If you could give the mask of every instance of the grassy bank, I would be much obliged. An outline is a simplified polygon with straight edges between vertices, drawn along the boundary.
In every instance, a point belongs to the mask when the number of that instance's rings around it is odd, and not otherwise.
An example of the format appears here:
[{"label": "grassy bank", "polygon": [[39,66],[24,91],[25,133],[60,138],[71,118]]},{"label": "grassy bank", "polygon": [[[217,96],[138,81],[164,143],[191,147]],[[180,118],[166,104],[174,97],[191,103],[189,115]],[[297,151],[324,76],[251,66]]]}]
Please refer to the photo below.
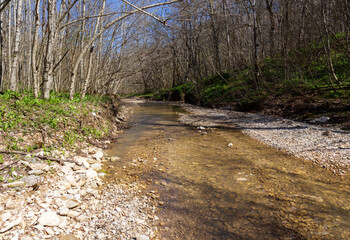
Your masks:
[{"label": "grassy bank", "polygon": [[71,102],[66,94],[52,93],[49,100],[35,99],[32,93],[28,92],[20,93],[7,91],[0,94],[0,149],[24,151],[32,152],[33,150],[41,148],[48,152],[57,149],[65,148],[70,149],[77,149],[82,142],[93,142],[108,136],[115,128],[113,117],[117,110],[117,107],[111,98],[107,96],[103,97],[87,96],[82,102],[77,95]]}]

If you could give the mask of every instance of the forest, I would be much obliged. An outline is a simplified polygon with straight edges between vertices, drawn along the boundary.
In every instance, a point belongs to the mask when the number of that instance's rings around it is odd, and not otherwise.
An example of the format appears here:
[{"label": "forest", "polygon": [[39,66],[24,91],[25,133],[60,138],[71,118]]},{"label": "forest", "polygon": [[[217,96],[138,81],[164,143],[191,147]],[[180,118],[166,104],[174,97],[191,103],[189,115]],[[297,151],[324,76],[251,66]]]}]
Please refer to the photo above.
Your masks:
[{"label": "forest", "polygon": [[[338,98],[344,97],[347,91],[349,79],[350,39],[349,33],[350,19],[349,1],[345,0],[334,1],[318,0],[255,0],[237,1],[231,0],[136,1],[44,0],[3,0],[1,4],[1,62],[0,81],[2,90],[21,91],[31,90],[35,97],[49,98],[50,90],[68,93],[71,100],[77,92],[82,99],[86,93],[99,94],[128,94],[156,92],[161,100],[183,100],[186,91],[189,101],[208,105],[226,102],[252,102],[254,97],[259,98],[293,88],[297,91],[327,91],[320,94]],[[168,96],[173,90],[164,90],[173,87],[179,93]]]}]

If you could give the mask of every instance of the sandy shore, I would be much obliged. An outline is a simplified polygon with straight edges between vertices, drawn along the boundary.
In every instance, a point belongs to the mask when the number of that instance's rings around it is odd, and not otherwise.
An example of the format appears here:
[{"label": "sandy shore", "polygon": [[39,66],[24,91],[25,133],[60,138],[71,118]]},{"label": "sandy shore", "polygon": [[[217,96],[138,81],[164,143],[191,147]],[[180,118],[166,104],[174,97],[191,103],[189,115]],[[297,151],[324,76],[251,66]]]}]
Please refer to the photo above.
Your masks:
[{"label": "sandy shore", "polygon": [[266,144],[291,154],[295,156],[304,158],[310,160],[319,165],[332,171],[337,174],[343,175],[347,173],[350,168],[350,132],[303,123],[277,117],[258,114],[204,108],[187,104],[179,104],[192,114],[184,115],[179,119],[184,123],[196,126],[226,127],[238,129],[244,133]]}]

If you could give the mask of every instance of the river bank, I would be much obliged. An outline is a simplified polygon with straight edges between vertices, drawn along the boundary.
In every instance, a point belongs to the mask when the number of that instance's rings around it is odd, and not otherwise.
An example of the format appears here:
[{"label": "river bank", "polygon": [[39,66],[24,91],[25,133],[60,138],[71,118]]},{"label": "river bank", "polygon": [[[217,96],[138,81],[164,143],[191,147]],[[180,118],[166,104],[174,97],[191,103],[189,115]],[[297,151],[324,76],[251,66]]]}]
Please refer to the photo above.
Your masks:
[{"label": "river bank", "polygon": [[[116,139],[123,128],[129,112],[133,109],[134,103],[125,103],[118,107],[118,115],[113,117],[115,107],[102,106],[86,103],[74,105],[64,103],[59,105],[63,109],[70,109],[77,110],[76,120],[83,122],[84,126],[90,126],[96,132],[101,131],[106,124],[113,123],[110,127],[109,137],[98,138],[90,135],[84,140],[66,138],[66,134],[62,134],[79,126],[73,122],[65,125],[61,131],[46,126],[46,134],[39,129],[15,128],[0,132],[1,143],[0,148],[2,152],[1,156],[0,215],[0,239],[22,239],[26,240],[55,239],[69,240],[80,239],[147,239],[155,234],[149,216],[153,214],[154,210],[150,197],[140,195],[140,187],[138,183],[122,184],[104,181],[105,172],[103,165],[112,159],[105,156],[103,149]],[[65,143],[70,141],[71,145],[66,145],[47,148],[36,147],[32,152],[15,151],[11,146],[15,141],[18,151],[41,141],[47,145],[61,142]],[[61,121],[68,121],[63,117],[59,116]],[[4,120],[10,123],[5,115]],[[78,136],[82,135],[68,135],[71,137]],[[51,105],[47,111],[51,111]]]},{"label": "river bank", "polygon": [[[347,202],[349,198],[348,177],[337,175],[301,158],[297,158],[257,141],[230,124],[226,125],[223,116],[214,110],[212,117],[206,114],[196,119],[193,127],[178,120],[184,117],[194,117],[173,104],[158,102],[144,102],[136,109],[131,119],[132,127],[121,134],[118,140],[108,152],[112,156],[120,157],[114,163],[108,164],[109,172],[114,172],[116,176],[126,175],[134,181],[144,186],[140,193],[152,196],[157,209],[156,216],[152,216],[158,223],[158,239],[311,239],[349,239],[349,208]],[[204,117],[210,122],[205,124]]]},{"label": "river bank", "polygon": [[179,105],[191,113],[180,117],[180,121],[194,126],[215,127],[224,127],[238,129],[249,136],[275,148],[285,151],[290,154],[307,159],[321,166],[330,170],[336,174],[343,175],[350,169],[350,132],[334,128],[314,125],[262,114],[246,113],[226,110],[210,109],[192,105],[180,103]]}]

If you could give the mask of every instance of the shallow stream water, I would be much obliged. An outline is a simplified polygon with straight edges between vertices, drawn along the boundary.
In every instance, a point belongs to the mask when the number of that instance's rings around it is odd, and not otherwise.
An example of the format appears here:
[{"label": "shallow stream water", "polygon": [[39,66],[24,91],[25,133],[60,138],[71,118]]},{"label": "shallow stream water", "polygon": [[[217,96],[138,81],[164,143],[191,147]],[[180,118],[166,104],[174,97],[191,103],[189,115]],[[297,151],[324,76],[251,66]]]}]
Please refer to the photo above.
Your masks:
[{"label": "shallow stream water", "polygon": [[349,179],[337,176],[309,162],[291,156],[253,140],[237,130],[220,128],[200,130],[184,125],[178,121],[179,114],[185,114],[181,108],[163,103],[145,103],[140,106],[131,117],[132,126],[124,132],[108,152],[109,156],[119,156],[121,160],[112,164],[117,177],[123,178],[122,169],[131,167],[138,180],[149,182],[148,190],[158,194],[160,203],[158,213],[160,225],[159,239],[350,239],[350,192]]}]

